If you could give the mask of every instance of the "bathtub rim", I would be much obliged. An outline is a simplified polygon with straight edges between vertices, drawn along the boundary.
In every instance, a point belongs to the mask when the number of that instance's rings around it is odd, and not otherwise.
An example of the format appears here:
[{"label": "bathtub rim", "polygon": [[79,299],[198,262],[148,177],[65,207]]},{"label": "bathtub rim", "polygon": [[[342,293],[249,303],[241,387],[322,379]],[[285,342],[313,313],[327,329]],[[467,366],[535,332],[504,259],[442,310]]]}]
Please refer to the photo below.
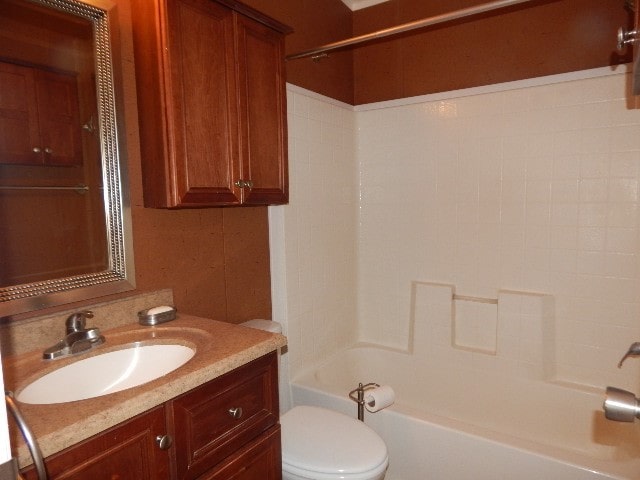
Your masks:
[{"label": "bathtub rim", "polygon": [[[640,458],[633,458],[616,460],[593,456],[577,450],[548,445],[495,430],[488,427],[474,425],[468,422],[421,410],[406,404],[395,404],[377,413],[365,412],[365,423],[368,415],[376,415],[380,413],[408,417],[429,426],[470,436],[478,440],[488,442],[564,464],[590,473],[602,475],[606,478],[621,480],[640,479]],[[337,357],[350,350],[365,349],[381,350],[411,358],[413,354],[405,350],[388,347],[366,342],[358,342],[338,350],[321,361],[302,370],[290,382],[294,406],[297,405],[293,388],[301,388],[309,390],[319,395],[327,395],[353,404],[353,415],[356,416],[357,406],[348,396],[348,392],[342,392],[336,387],[328,391],[322,388],[326,384],[320,384],[314,376],[317,371],[335,361]],[[553,386],[575,390],[588,394],[604,394],[604,389],[577,387],[568,382],[544,381]]]}]

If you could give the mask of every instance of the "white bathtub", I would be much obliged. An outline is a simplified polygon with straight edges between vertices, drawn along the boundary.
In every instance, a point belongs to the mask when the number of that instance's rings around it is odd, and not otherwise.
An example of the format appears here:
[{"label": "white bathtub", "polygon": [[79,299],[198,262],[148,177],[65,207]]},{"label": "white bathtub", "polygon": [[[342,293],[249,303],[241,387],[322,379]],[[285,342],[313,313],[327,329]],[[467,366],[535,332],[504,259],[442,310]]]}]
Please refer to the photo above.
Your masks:
[{"label": "white bathtub", "polygon": [[585,391],[539,380],[508,378],[503,374],[487,373],[477,369],[437,369],[409,354],[366,346],[358,346],[338,353],[316,369],[300,376],[292,381],[293,403],[322,406],[356,416],[356,404],[348,398],[348,392],[361,383],[391,384],[396,393],[395,405],[376,413],[365,412],[365,421],[383,437],[389,448],[390,466],[385,480],[539,480],[640,479],[640,424],[625,424],[607,421],[602,413],[603,392]]}]

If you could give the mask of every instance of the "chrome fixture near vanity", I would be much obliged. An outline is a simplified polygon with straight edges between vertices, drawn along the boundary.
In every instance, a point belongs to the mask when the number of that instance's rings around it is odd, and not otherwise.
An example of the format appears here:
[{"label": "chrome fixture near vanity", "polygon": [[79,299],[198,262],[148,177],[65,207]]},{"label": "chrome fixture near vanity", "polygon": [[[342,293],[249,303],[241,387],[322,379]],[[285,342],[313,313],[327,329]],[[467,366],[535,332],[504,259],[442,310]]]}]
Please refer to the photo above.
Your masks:
[{"label": "chrome fixture near vanity", "polygon": [[89,311],[83,311],[72,314],[68,317],[65,324],[66,328],[66,333],[64,338],[53,346],[46,349],[43,353],[43,359],[50,360],[84,352],[104,343],[105,339],[101,334],[99,329],[95,327],[86,328],[86,322],[87,318],[93,318],[93,312]]},{"label": "chrome fixture near vanity", "polygon": [[[640,418],[640,400],[632,393],[628,391],[614,387],[608,386],[606,389],[606,395],[603,407],[606,418],[610,420],[624,422],[633,422],[636,418]],[[624,362],[627,358],[640,356],[640,342],[633,342],[618,364],[618,368],[621,368]]]},{"label": "chrome fixture near vanity", "polygon": [[[11,415],[16,423],[32,457],[36,471],[38,480],[48,480],[48,477],[42,452],[35,436],[28,425],[15,400],[13,392],[9,391],[5,391],[5,399],[7,410]],[[15,469],[16,478],[21,479],[17,472],[17,463],[14,457],[13,462]]]}]

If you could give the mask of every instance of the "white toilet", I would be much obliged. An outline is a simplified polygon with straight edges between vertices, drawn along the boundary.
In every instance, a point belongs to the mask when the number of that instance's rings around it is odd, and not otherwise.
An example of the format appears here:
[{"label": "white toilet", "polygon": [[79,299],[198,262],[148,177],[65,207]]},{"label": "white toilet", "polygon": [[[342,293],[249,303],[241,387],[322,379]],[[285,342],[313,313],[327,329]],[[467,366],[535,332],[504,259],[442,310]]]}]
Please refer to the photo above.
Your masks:
[{"label": "white toilet", "polygon": [[[282,444],[282,460],[283,480],[383,480],[388,464],[388,452],[384,441],[369,427],[359,420],[325,408],[306,406],[296,406],[281,416]],[[241,325],[281,333],[281,327],[279,323],[266,320],[251,320]]]}]

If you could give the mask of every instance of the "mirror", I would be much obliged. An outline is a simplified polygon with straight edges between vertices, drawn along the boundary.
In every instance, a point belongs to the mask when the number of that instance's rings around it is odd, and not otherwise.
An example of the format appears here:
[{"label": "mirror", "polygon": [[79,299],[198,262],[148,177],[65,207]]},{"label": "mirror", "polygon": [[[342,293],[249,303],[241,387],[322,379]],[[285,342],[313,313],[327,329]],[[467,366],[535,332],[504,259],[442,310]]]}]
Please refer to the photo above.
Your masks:
[{"label": "mirror", "polygon": [[128,195],[123,185],[125,169],[123,164],[122,123],[117,115],[122,111],[112,52],[114,5],[101,0],[84,3],[74,0],[0,0],[0,318],[135,288]]}]

